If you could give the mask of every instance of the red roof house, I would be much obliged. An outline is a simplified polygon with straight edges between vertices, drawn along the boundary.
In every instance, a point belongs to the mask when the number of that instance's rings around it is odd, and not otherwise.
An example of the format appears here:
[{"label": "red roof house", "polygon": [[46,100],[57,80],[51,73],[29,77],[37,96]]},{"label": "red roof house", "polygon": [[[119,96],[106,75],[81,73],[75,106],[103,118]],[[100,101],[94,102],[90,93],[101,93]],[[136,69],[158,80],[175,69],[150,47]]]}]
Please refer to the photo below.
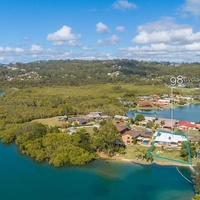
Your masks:
[{"label": "red roof house", "polygon": [[140,101],[138,104],[139,106],[144,107],[152,107],[152,103],[148,101]]},{"label": "red roof house", "polygon": [[198,129],[198,125],[195,124],[185,120],[183,121],[181,121],[178,125],[178,126],[181,130],[194,129]]}]

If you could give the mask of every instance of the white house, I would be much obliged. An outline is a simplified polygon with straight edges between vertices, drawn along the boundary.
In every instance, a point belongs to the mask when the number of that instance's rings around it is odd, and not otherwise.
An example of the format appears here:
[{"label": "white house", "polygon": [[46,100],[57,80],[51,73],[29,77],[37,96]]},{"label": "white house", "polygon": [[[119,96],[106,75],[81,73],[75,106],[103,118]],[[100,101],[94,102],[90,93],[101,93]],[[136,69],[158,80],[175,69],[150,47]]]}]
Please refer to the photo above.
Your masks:
[{"label": "white house", "polygon": [[168,146],[181,144],[182,142],[187,141],[187,139],[185,135],[181,134],[174,134],[170,132],[159,131],[156,136],[155,141],[154,139],[155,143],[153,144],[157,145],[161,145]]}]

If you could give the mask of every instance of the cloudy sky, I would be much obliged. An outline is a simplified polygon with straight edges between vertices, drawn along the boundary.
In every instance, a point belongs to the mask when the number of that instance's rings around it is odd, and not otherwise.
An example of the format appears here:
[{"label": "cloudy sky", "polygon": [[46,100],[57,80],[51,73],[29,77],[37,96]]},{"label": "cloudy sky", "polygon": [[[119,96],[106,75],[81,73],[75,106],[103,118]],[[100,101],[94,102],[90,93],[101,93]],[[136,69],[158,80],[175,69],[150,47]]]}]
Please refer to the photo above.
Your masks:
[{"label": "cloudy sky", "polygon": [[0,63],[21,62],[28,62],[38,60],[67,59],[83,59],[87,60],[98,59],[128,59],[179,62],[200,62],[200,0],[0,0]]}]

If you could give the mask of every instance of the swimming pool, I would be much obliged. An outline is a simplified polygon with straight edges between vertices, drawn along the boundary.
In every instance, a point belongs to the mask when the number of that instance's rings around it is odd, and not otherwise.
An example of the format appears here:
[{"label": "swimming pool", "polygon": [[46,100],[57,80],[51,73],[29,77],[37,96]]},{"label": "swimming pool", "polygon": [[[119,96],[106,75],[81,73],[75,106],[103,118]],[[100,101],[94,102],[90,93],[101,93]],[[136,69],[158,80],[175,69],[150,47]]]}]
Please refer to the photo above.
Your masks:
[{"label": "swimming pool", "polygon": [[145,141],[147,140],[143,141],[142,140],[142,144],[147,145],[149,144],[149,141]]}]

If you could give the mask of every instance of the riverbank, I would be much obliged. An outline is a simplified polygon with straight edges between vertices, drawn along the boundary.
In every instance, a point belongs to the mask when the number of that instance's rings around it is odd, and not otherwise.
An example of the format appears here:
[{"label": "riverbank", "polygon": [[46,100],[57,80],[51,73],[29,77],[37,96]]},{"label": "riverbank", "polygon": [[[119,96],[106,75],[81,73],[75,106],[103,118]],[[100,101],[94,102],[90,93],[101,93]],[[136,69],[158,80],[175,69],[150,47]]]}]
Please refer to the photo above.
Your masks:
[{"label": "riverbank", "polygon": [[132,163],[142,165],[149,165],[156,164],[162,166],[174,166],[185,167],[189,167],[189,165],[179,163],[171,162],[166,160],[158,159],[154,159],[154,161],[152,162],[140,159],[128,159],[126,158],[122,155],[118,155],[111,157],[109,157],[102,153],[100,153],[99,156],[100,159],[108,161],[115,161],[119,162]]}]

